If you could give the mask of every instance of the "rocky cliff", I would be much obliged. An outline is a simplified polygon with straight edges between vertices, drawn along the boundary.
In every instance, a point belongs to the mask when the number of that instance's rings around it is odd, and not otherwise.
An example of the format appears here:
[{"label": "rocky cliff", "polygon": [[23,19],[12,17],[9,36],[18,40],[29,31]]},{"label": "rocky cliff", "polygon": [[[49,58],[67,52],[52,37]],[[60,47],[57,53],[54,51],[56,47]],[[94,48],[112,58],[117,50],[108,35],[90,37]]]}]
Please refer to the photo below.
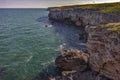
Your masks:
[{"label": "rocky cliff", "polygon": [[[89,55],[89,59],[88,64],[89,62],[90,68],[94,71],[96,71],[101,74],[109,78],[116,80],[120,80],[120,22],[120,15],[115,13],[104,13],[99,11],[95,9],[86,9],[78,8],[60,9],[56,8],[58,9],[50,9],[49,18],[53,20],[65,22],[75,24],[76,26],[80,26],[84,27],[88,35],[87,47]],[[62,68],[66,67],[66,64],[62,65],[56,64],[58,65],[64,67]],[[79,59],[81,58],[76,57]],[[69,64],[68,61],[67,64]],[[71,67],[69,66],[68,66],[69,68]],[[59,59],[58,62],[60,61]],[[76,65],[78,66],[77,63]],[[92,79],[95,80],[97,79]],[[99,78],[98,80],[100,80]],[[65,58],[66,60],[66,57]],[[73,68],[73,65],[72,66]]]},{"label": "rocky cliff", "polygon": [[106,76],[115,80],[120,80],[120,34],[119,36],[120,28],[120,23],[110,23],[108,24],[96,26],[86,27],[86,31],[87,31],[89,36],[88,39],[87,45],[88,51],[90,54],[90,65],[92,69],[100,73],[105,75]]},{"label": "rocky cliff", "polygon": [[81,26],[92,25],[96,25],[103,24],[111,22],[116,22],[120,21],[120,19],[118,15],[116,14],[111,13],[107,14],[109,13],[104,13],[94,10],[85,9],[79,8],[80,9],[74,8],[76,9],[69,9],[57,10],[53,10],[51,9],[49,14],[49,18],[53,20],[64,22],[69,23],[75,24],[77,26]]}]

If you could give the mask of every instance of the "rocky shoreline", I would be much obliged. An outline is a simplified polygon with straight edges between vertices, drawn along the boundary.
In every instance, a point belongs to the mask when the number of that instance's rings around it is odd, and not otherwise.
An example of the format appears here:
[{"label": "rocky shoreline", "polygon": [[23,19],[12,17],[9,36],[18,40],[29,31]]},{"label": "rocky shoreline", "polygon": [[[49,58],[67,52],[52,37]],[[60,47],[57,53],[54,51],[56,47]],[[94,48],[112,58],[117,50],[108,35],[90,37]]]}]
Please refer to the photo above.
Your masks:
[{"label": "rocky shoreline", "polygon": [[89,61],[90,57],[89,54],[85,53],[82,51],[75,49],[71,49],[69,50],[63,50],[57,58],[56,57],[55,63],[57,67],[60,72],[61,76],[57,76],[50,79],[53,80],[113,80],[111,79],[106,77],[98,72],[95,71],[91,69],[90,64],[89,66]]},{"label": "rocky shoreline", "polygon": [[[61,22],[73,24],[78,27],[83,27],[87,33],[87,52],[85,52],[78,50],[73,49],[67,50],[63,50],[56,59],[55,62],[57,68],[60,72],[61,75],[48,78],[48,80],[120,80],[120,15],[116,13],[103,13],[93,9],[89,9],[75,8],[64,9],[54,8],[50,8],[49,11],[50,11],[48,17],[49,15],[50,20],[59,21]],[[85,34],[81,35],[79,36],[81,37]]]}]

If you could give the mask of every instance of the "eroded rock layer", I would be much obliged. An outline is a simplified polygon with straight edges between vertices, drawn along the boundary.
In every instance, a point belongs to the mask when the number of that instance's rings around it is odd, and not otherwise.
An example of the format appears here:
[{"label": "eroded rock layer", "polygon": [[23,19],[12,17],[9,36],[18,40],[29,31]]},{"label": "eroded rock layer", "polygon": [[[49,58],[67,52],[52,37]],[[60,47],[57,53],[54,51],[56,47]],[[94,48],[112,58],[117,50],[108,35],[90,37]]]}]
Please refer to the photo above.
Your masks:
[{"label": "eroded rock layer", "polygon": [[90,54],[90,64],[92,69],[105,75],[106,76],[115,80],[120,80],[120,34],[119,36],[120,28],[120,24],[118,23],[109,23],[109,24],[97,26],[86,27],[86,31],[88,32],[88,37],[89,35],[87,45],[88,51]]}]

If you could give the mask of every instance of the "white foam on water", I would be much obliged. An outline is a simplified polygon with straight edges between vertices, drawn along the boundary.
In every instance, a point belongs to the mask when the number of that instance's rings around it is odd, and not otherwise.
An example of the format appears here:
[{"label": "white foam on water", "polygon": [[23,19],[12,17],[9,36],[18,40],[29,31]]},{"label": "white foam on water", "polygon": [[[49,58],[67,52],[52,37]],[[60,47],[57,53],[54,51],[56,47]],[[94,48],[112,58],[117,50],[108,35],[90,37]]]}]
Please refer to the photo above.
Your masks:
[{"label": "white foam on water", "polygon": [[55,48],[55,51],[61,51],[65,48],[66,44],[67,43],[64,43],[60,45],[59,46],[56,50]]},{"label": "white foam on water", "polygon": [[50,47],[45,47],[41,48],[41,50],[48,50],[53,48]]},{"label": "white foam on water", "polygon": [[26,61],[27,63],[31,60],[33,56],[31,55]]},{"label": "white foam on water", "polygon": [[55,57],[54,59],[53,57],[51,61],[43,62],[42,61],[41,65],[46,66],[55,61]]}]

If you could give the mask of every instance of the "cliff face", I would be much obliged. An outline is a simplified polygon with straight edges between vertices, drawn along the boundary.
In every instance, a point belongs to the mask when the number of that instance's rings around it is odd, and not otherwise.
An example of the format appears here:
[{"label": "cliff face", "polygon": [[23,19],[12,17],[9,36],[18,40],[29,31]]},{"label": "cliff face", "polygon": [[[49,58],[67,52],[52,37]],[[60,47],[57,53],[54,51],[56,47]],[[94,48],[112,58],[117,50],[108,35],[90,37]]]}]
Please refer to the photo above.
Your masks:
[{"label": "cliff face", "polygon": [[75,24],[77,26],[93,25],[97,25],[105,23],[113,22],[117,22],[120,21],[120,17],[119,19],[118,15],[114,14],[110,14],[99,12],[95,10],[91,10],[83,9],[79,8],[81,9],[72,9],[58,10],[53,10],[51,9],[49,14],[49,18],[54,20],[67,22]]},{"label": "cliff face", "polygon": [[88,40],[87,44],[88,52],[90,56],[89,57],[89,64],[92,70],[96,71],[104,75],[109,78],[116,80],[120,80],[120,23],[112,23],[115,22],[120,22],[120,15],[115,14],[103,13],[99,12],[95,10],[89,10],[78,8],[80,9],[73,9],[55,10],[50,10],[49,17],[51,19],[59,21],[72,23],[76,25],[77,26],[81,26],[85,27],[85,29],[88,34]]},{"label": "cliff face", "polygon": [[[115,80],[120,80],[120,36],[118,32],[116,31],[119,31],[120,33],[120,24],[118,23],[111,23],[109,24],[97,26],[86,27],[86,31],[87,31],[89,35],[87,45],[88,51],[90,54],[90,65],[92,69],[105,75],[106,76]],[[117,28],[115,32],[111,27],[116,28]]]}]

